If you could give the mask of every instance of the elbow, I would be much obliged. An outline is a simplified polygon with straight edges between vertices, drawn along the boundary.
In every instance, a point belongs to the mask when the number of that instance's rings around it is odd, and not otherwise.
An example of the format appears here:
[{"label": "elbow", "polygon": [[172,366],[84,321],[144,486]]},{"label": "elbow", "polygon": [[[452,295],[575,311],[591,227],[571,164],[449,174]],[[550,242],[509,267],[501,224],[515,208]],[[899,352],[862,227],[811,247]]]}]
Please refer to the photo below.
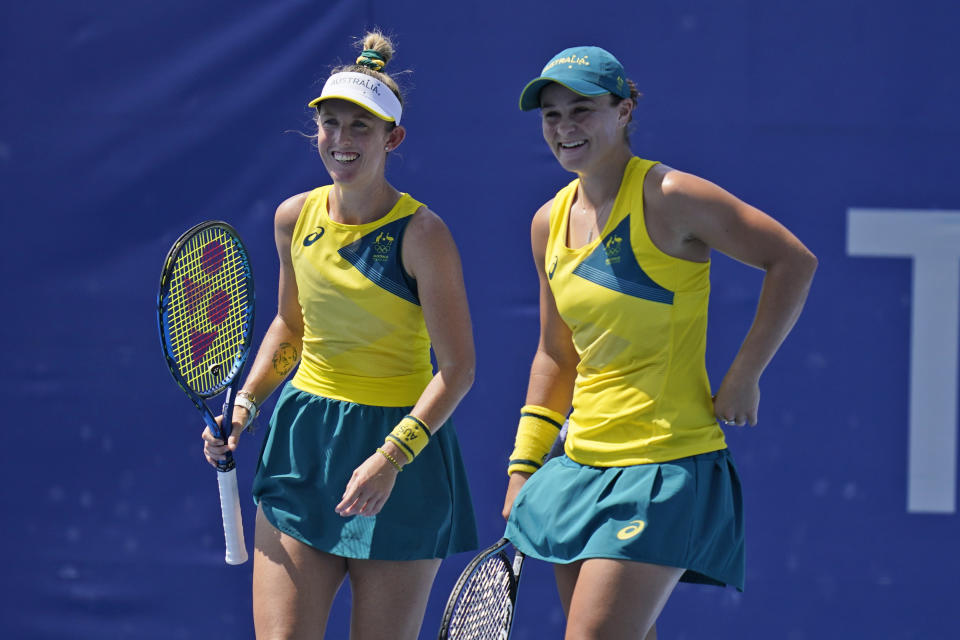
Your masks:
[{"label": "elbow", "polygon": [[467,363],[459,363],[455,365],[451,365],[441,368],[439,373],[442,377],[446,387],[456,390],[457,394],[461,397],[467,393],[473,385],[475,378],[475,367],[473,362]]},{"label": "elbow", "polygon": [[819,261],[815,254],[804,247],[804,250],[801,255],[800,262],[800,268],[807,276],[808,281],[812,279],[818,267]]},{"label": "elbow", "polygon": [[281,311],[277,313],[274,321],[284,328],[289,335],[302,340],[304,333],[304,327],[302,315],[298,314],[296,315],[286,314]]},{"label": "elbow", "polygon": [[764,267],[766,271],[773,272],[799,279],[811,281],[818,267],[818,258],[810,251],[805,247],[801,245],[799,248],[783,255],[777,260],[771,262]]},{"label": "elbow", "polygon": [[475,365],[471,362],[470,365],[463,368],[459,375],[460,379],[460,385],[464,393],[465,393],[471,389],[475,380]]}]

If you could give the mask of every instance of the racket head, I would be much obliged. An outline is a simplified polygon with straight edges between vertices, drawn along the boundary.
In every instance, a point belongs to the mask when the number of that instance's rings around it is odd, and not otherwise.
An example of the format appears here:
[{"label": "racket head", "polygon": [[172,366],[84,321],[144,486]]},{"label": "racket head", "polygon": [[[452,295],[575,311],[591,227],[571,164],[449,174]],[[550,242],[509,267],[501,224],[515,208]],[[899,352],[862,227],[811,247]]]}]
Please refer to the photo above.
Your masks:
[{"label": "racket head", "polygon": [[517,550],[512,561],[507,554],[509,542],[505,537],[481,552],[470,562],[461,574],[450,595],[444,613],[438,640],[502,640],[509,637],[513,619],[520,572],[524,556]]},{"label": "racket head", "polygon": [[176,383],[191,397],[209,398],[218,394],[231,384],[243,369],[252,339],[255,298],[252,269],[247,251],[235,229],[224,221],[205,221],[189,229],[173,244],[166,258],[161,276],[157,302],[159,335],[168,367]]}]

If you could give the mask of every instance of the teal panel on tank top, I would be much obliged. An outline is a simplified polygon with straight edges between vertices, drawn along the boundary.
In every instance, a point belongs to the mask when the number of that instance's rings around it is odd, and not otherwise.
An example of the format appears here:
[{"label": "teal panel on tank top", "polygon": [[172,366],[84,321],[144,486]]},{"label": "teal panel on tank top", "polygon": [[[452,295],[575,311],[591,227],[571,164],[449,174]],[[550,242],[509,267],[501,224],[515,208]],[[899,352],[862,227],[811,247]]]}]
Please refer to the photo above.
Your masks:
[{"label": "teal panel on tank top", "polygon": [[607,235],[591,254],[573,270],[573,274],[606,288],[635,297],[661,303],[673,304],[674,293],[656,283],[644,271],[637,261],[630,243],[630,215],[628,214],[611,233]]},{"label": "teal panel on tank top", "polygon": [[420,305],[415,280],[409,276],[403,268],[400,254],[403,234],[410,219],[410,215],[376,229],[352,243],[339,249],[338,253],[373,283],[401,298],[415,304]]}]

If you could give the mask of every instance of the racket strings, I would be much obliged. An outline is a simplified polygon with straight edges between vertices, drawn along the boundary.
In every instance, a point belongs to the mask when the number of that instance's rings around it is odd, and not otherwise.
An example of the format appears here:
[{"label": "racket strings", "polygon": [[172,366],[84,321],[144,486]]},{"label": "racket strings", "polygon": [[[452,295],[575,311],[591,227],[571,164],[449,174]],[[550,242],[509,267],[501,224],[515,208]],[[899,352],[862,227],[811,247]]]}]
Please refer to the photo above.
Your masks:
[{"label": "racket strings", "polygon": [[231,379],[250,328],[248,319],[250,271],[243,251],[237,247],[235,238],[221,227],[206,228],[185,243],[172,267],[172,276],[164,318],[170,343],[170,351],[184,380],[197,394],[206,395],[220,389]]},{"label": "racket strings", "polygon": [[450,617],[448,638],[452,640],[499,640],[506,637],[507,625],[512,612],[511,591],[513,587],[512,571],[502,554],[497,554],[480,564],[470,577],[465,585]]}]

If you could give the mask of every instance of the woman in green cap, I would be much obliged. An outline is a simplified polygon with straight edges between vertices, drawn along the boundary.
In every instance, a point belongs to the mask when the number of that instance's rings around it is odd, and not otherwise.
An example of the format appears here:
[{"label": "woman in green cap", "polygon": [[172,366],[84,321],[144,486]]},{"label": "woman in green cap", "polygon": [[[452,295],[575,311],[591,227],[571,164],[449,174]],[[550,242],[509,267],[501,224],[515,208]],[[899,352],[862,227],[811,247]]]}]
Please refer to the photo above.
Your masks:
[{"label": "woman in green cap", "polygon": [[[540,337],[509,468],[509,484],[505,500],[506,536],[527,555],[553,563],[570,639],[656,638],[655,621],[679,580],[744,588],[743,518],[740,485],[720,424],[757,424],[760,376],[799,316],[818,261],[796,237],[774,219],[708,181],[632,154],[627,133],[639,94],[615,57],[600,47],[574,47],[557,54],[521,92],[521,110],[541,109],[543,136],[562,167],[578,177],[535,212],[531,233],[533,253],[540,280]],[[705,353],[710,254],[715,250],[766,271],[754,322],[714,396],[705,369]],[[566,421],[564,454],[545,463],[549,449]]]},{"label": "woman in green cap", "polygon": [[[280,261],[279,308],[238,397],[232,432],[226,444],[205,431],[205,453],[211,462],[236,447],[241,431],[256,416],[257,408],[297,366],[297,372],[281,393],[265,437],[253,486],[257,510],[253,579],[254,626],[258,638],[322,638],[335,596],[345,578],[349,578],[352,596],[350,637],[359,640],[416,640],[441,557],[476,548],[476,531],[470,495],[455,432],[447,421],[472,384],[475,358],[470,319],[458,251],[444,222],[423,204],[394,188],[385,177],[386,158],[404,139],[401,95],[394,80],[382,70],[394,53],[391,41],[376,31],[365,36],[357,63],[336,68],[315,100],[318,150],[332,184],[287,198],[276,211],[274,230]],[[437,372],[431,364],[431,347],[436,358]]]}]

